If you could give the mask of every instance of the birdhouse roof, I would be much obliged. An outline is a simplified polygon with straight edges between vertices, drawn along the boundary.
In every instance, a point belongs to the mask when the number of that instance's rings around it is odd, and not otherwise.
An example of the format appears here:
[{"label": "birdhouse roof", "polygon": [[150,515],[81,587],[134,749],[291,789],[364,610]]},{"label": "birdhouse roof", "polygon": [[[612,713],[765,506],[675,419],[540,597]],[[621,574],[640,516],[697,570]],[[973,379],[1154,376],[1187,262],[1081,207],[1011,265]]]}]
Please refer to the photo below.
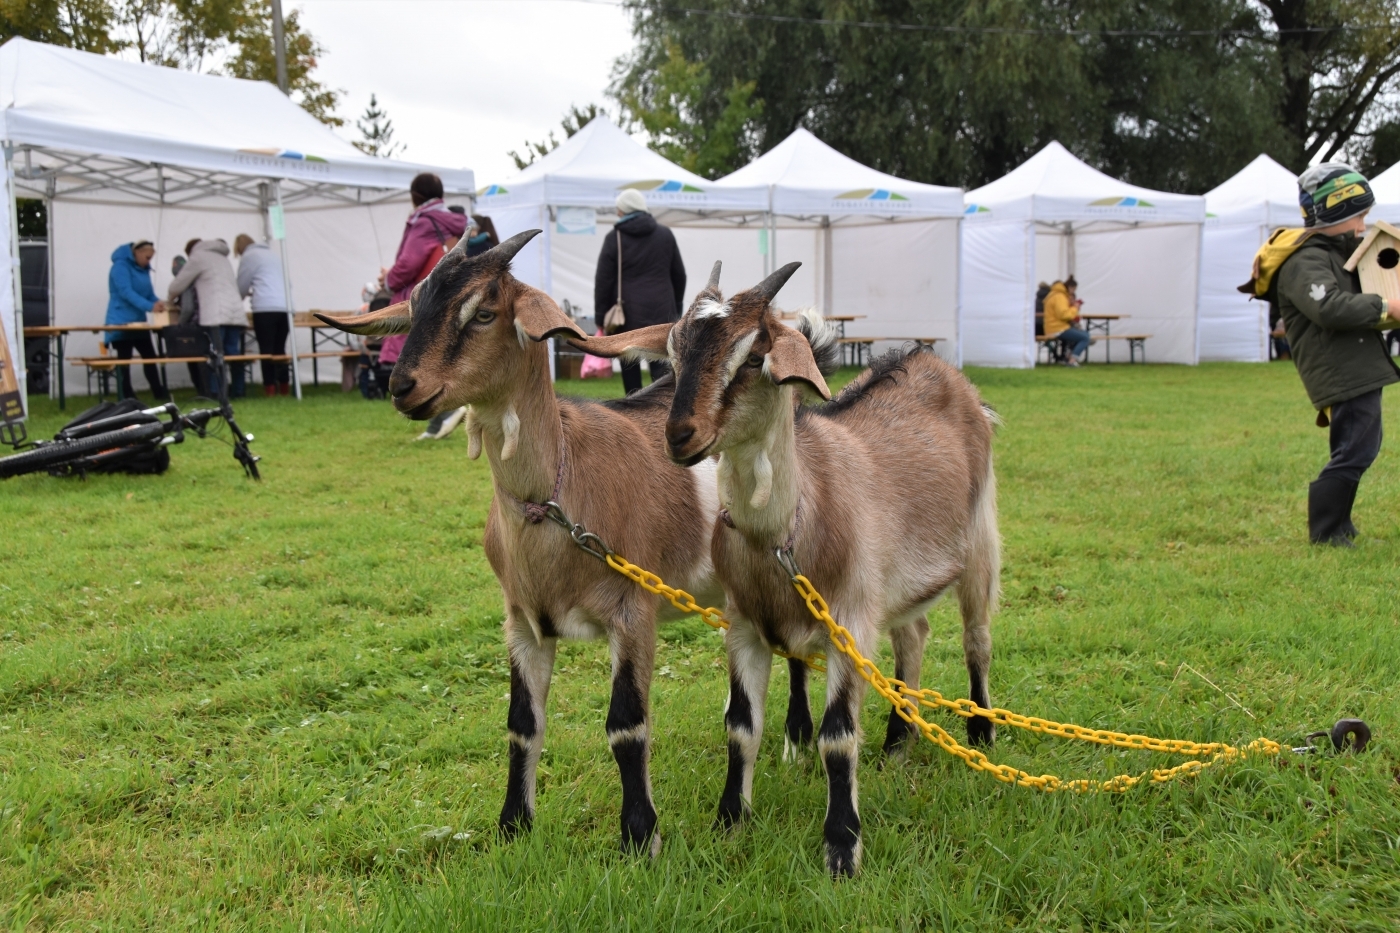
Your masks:
[{"label": "birdhouse roof", "polygon": [[1362,241],[1345,264],[1345,270],[1354,271],[1358,263],[1372,247],[1383,232],[1400,244],[1400,230],[1384,221],[1376,221],[1368,231]]}]

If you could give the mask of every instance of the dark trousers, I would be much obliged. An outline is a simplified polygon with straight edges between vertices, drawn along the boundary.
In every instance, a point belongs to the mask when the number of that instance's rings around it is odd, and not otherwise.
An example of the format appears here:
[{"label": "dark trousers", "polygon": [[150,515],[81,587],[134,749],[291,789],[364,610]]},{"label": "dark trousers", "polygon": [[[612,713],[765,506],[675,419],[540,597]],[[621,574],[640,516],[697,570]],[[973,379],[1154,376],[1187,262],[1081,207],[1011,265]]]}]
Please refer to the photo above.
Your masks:
[{"label": "dark trousers", "polygon": [[[244,328],[234,325],[205,327],[212,346],[220,348],[224,356],[241,355]],[[227,364],[230,374],[229,394],[231,398],[240,398],[245,396],[245,365],[240,362]],[[207,365],[202,368],[207,371],[206,386],[206,395],[211,398],[217,398],[219,389],[217,375]]]},{"label": "dark trousers", "polygon": [[[286,312],[254,312],[252,316],[254,329],[260,353],[280,355],[284,353],[289,330],[289,320]],[[276,385],[287,385],[290,380],[290,371],[287,363],[279,361],[263,360],[261,366],[263,384],[267,386]]]},{"label": "dark trousers", "polygon": [[[621,372],[624,389],[627,395],[633,394],[642,388],[642,377],[639,363],[635,361],[622,361],[621,366]],[[657,381],[670,370],[669,363],[665,361],[649,361],[648,366],[652,382]]]},{"label": "dark trousers", "polygon": [[1382,444],[1382,389],[1378,389],[1335,404],[1331,407],[1329,436],[1331,457],[1317,479],[1336,478],[1355,484],[1377,457]]},{"label": "dark trousers", "polygon": [[[134,331],[123,334],[121,338],[110,343],[118,358],[122,360],[132,360],[133,351],[143,359],[157,358],[150,334],[145,332]],[[158,398],[166,397],[167,393],[162,381],[158,367],[151,363],[145,363],[142,368],[154,396]],[[136,398],[131,379],[130,366],[118,366],[117,370],[119,399]]]}]

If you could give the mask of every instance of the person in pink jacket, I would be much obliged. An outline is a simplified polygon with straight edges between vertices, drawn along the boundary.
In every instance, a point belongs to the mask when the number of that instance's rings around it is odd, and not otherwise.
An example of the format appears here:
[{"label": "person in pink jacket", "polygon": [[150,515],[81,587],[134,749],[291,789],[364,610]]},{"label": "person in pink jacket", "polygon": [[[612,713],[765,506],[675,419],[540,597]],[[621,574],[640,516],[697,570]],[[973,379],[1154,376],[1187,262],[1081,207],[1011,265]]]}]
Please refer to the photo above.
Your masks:
[{"label": "person in pink jacket", "polygon": [[[407,300],[414,286],[427,277],[444,253],[454,247],[466,229],[467,217],[448,208],[443,202],[443,185],[440,177],[430,173],[421,173],[414,178],[410,187],[410,196],[414,209],[407,222],[394,263],[382,276],[383,284],[390,290],[393,303]],[[390,365],[396,362],[406,339],[406,335],[394,335],[383,339],[380,354],[380,364]]]}]

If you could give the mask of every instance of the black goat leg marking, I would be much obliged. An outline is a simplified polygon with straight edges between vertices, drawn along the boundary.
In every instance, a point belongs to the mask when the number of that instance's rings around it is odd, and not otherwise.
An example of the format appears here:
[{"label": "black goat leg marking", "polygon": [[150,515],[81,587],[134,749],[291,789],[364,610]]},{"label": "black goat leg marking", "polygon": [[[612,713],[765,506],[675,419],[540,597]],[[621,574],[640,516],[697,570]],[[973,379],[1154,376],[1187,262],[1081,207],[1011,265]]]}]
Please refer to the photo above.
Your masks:
[{"label": "black goat leg marking", "polygon": [[653,803],[648,769],[649,751],[648,687],[650,682],[651,661],[624,657],[615,662],[610,707],[606,722],[608,740],[618,766],[622,785],[622,804],[620,818],[622,850],[629,853],[649,852],[652,856],[659,855],[661,838],[656,832],[657,814]]},{"label": "black goat leg marking", "polygon": [[834,877],[854,876],[858,870],[861,853],[861,827],[858,809],[858,789],[857,774],[859,743],[857,716],[863,694],[863,683],[856,680],[848,664],[829,666],[828,681],[828,702],[818,737],[818,746],[828,778],[828,803],[823,830],[828,870]]},{"label": "black goat leg marking", "polygon": [[717,814],[716,827],[730,828],[740,821],[751,806],[753,771],[761,741],[767,692],[772,664],[772,652],[759,638],[753,626],[745,620],[734,620],[725,637],[730,671],[730,690],[725,712],[729,756],[728,771]]},{"label": "black goat leg marking", "polygon": [[[970,745],[977,747],[989,747],[993,745],[995,737],[995,726],[991,720],[983,716],[973,716],[967,720],[967,732]],[[986,673],[970,666],[969,670],[970,680],[969,697],[979,706],[985,709],[992,708],[986,681]]]},{"label": "black goat leg marking", "polygon": [[522,631],[508,622],[508,645],[510,652],[511,686],[507,719],[508,733],[508,769],[506,797],[499,819],[500,832],[508,838],[529,829],[534,818],[537,768],[543,746],[545,707],[555,653],[555,640],[547,639],[543,644],[536,642],[528,626]]},{"label": "black goat leg marking", "polygon": [[800,659],[788,658],[790,686],[790,696],[784,732],[783,761],[795,761],[803,749],[812,743],[814,729],[808,694],[808,665]]}]

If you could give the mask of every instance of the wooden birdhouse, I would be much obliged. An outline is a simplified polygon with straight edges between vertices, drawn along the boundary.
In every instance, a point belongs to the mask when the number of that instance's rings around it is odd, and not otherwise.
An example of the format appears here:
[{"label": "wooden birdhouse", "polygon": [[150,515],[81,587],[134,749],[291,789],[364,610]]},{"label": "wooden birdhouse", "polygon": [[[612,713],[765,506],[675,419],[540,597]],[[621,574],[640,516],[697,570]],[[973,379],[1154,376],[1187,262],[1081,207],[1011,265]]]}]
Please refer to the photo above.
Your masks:
[{"label": "wooden birdhouse", "polygon": [[1362,293],[1380,295],[1389,300],[1400,300],[1400,230],[1384,221],[1377,221],[1372,225],[1362,241],[1345,264],[1346,270],[1359,272]]}]

